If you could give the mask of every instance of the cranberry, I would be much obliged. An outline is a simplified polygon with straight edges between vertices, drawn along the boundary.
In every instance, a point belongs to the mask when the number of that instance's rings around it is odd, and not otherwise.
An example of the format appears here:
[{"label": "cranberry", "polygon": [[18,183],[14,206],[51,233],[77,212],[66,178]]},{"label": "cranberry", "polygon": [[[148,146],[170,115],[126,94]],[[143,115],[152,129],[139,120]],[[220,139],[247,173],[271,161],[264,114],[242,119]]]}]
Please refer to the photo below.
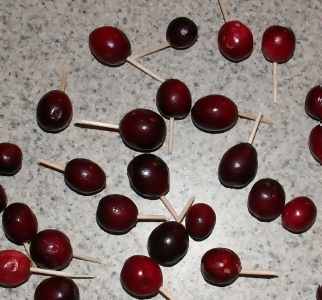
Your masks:
[{"label": "cranberry", "polygon": [[322,286],[318,286],[316,294],[316,300],[322,300]]},{"label": "cranberry", "polygon": [[158,264],[154,262],[151,258],[144,256],[140,255],[136,255],[127,259],[124,264],[121,273],[121,282],[124,289],[130,294],[135,297],[144,298],[152,297],[156,295],[161,287],[163,283],[163,279],[161,270]]},{"label": "cranberry", "polygon": [[201,262],[201,272],[205,280],[213,285],[224,286],[228,285],[235,281],[238,277],[242,268],[240,260],[237,254],[231,250],[226,248],[215,248],[206,252],[203,256]]},{"label": "cranberry", "polygon": [[40,231],[31,241],[30,248],[30,252],[32,260],[39,266],[43,268],[58,270],[64,269],[69,265],[71,261],[73,256],[73,252],[71,244],[69,238],[63,233],[57,230],[51,229]]},{"label": "cranberry", "polygon": [[37,219],[35,215],[31,209],[26,204],[20,203],[13,203],[8,206],[4,211],[2,218],[2,223],[5,234],[8,239],[17,244],[23,244],[31,241],[37,233],[38,229],[38,224]]},{"label": "cranberry", "polygon": [[208,205],[203,203],[199,203],[190,207],[186,216],[185,221],[186,230],[193,239],[198,241],[206,239],[210,235],[214,228],[216,221],[216,215],[213,209]]},{"label": "cranberry", "polygon": [[270,62],[283,63],[287,62],[293,55],[295,50],[295,42],[296,44],[295,36],[292,30],[289,28],[275,25],[277,26],[272,26],[266,29],[263,35],[262,42],[262,51],[265,58]]},{"label": "cranberry", "polygon": [[228,130],[233,127],[236,123],[238,119],[238,111],[237,107],[233,101],[226,97],[221,95],[209,95],[198,100],[193,106],[191,114],[192,120],[195,126],[204,131],[209,132],[222,132]]},{"label": "cranberry", "polygon": [[166,195],[169,191],[169,171],[168,167],[164,161],[160,158],[152,154],[142,154],[135,157],[128,165],[127,172],[131,187],[133,188],[135,192],[145,198],[154,199],[158,199],[162,196]]},{"label": "cranberry", "polygon": [[2,185],[0,185],[0,213],[6,208],[7,204],[7,198],[6,193]]},{"label": "cranberry", "polygon": [[166,38],[171,47],[178,49],[185,49],[190,47],[197,41],[198,35],[198,29],[195,23],[191,20],[185,17],[178,17],[171,21],[168,26],[166,34]]},{"label": "cranberry", "polygon": [[76,285],[74,281],[68,278],[62,277],[52,277],[42,281],[38,286],[35,291],[34,300],[80,300],[79,289],[77,285]]},{"label": "cranberry", "polygon": [[186,117],[189,113],[191,109],[191,96],[190,92],[188,88],[182,81],[175,79],[169,79],[162,83],[157,92],[156,101],[157,106],[159,111],[164,117],[169,118],[182,119]]},{"label": "cranberry", "polygon": [[45,94],[40,100],[37,107],[37,118],[38,124],[44,131],[56,133],[61,131],[68,127],[72,119],[73,111],[71,102],[69,98],[65,92],[58,90],[52,90]]},{"label": "cranberry", "polygon": [[322,162],[322,126],[320,125],[316,125],[312,130],[309,137],[309,148],[313,157],[321,164]]},{"label": "cranberry", "polygon": [[317,209],[314,203],[310,198],[306,197],[297,197],[287,203],[282,214],[282,223],[285,228],[290,231],[294,233],[302,233],[310,229],[314,223],[316,218]]},{"label": "cranberry", "polygon": [[234,62],[239,62],[249,57],[253,50],[253,36],[251,30],[245,25],[239,21],[229,21],[224,24],[221,28],[218,34],[218,43],[219,49],[223,56],[230,60]]},{"label": "cranberry", "polygon": [[250,213],[254,216],[261,221],[271,221],[275,219],[280,216],[284,208],[285,202],[285,193],[283,188],[280,183],[275,180],[269,178],[265,178],[260,180],[255,183],[250,192],[248,198],[248,208]]},{"label": "cranberry", "polygon": [[134,109],[126,114],[122,119],[119,126],[120,130],[120,134],[124,143],[129,147],[137,151],[144,152],[149,152],[154,151],[161,147],[164,142],[166,135],[166,125],[162,117],[158,114],[148,109]]},{"label": "cranberry", "polygon": [[309,92],[306,97],[305,104],[305,110],[308,115],[314,119],[321,121],[322,121],[322,87],[320,86],[314,86]]},{"label": "cranberry", "polygon": [[106,65],[114,66],[118,66],[126,62],[126,59],[130,56],[131,52],[131,46],[129,41],[126,35],[120,30],[114,27],[108,26],[105,26],[94,29],[89,36],[89,46],[92,53],[99,62]]},{"label": "cranberry", "polygon": [[66,184],[73,190],[80,194],[87,195],[92,195],[97,193],[104,189],[106,185],[106,176],[104,172],[99,165],[92,161],[87,159],[80,158],[76,158],[68,162],[65,168],[64,175]]},{"label": "cranberry", "polygon": [[14,175],[21,169],[22,163],[22,152],[20,148],[17,145],[9,143],[0,143],[0,175],[5,175],[9,176]]},{"label": "cranberry", "polygon": [[234,146],[227,151],[223,156],[220,162],[218,172],[219,177],[220,181],[224,186],[234,188],[240,188],[244,187],[250,183],[254,178],[256,176],[258,164],[257,157],[257,151],[251,144],[247,143],[241,143]]}]

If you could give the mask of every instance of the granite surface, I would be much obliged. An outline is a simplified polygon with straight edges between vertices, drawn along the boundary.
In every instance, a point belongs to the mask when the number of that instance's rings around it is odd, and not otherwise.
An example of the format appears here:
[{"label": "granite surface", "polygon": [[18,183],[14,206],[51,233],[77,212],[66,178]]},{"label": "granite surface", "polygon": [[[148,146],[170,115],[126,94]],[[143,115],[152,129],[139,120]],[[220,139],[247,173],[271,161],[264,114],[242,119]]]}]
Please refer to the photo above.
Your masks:
[{"label": "granite surface", "polygon": [[[125,147],[117,133],[77,128],[73,125],[59,134],[46,134],[36,124],[35,109],[40,97],[50,89],[59,88],[59,79],[62,66],[67,65],[69,69],[67,92],[72,100],[74,108],[74,121],[78,119],[118,122],[124,113],[138,107],[156,109],[154,99],[159,83],[127,64],[115,69],[101,65],[90,55],[88,47],[88,33],[96,27],[104,24],[117,26],[126,32],[131,41],[134,52],[148,48],[163,41],[168,23],[177,16],[188,16],[199,25],[199,41],[191,48],[184,51],[169,49],[142,60],[145,65],[163,77],[181,79],[190,87],[194,101],[203,96],[215,93],[224,94],[237,102],[240,111],[260,111],[274,119],[274,126],[261,125],[254,143],[260,157],[257,178],[270,177],[278,180],[284,185],[288,201],[295,196],[305,195],[313,198],[318,208],[317,220],[312,229],[305,234],[293,235],[282,228],[280,218],[271,223],[261,223],[249,215],[247,208],[247,196],[252,184],[241,190],[226,189],[220,185],[217,175],[217,167],[222,154],[231,146],[248,138],[253,122],[242,120],[230,131],[214,135],[201,132],[193,126],[190,117],[176,123],[175,152],[170,157],[165,146],[156,152],[168,163],[171,174],[171,188],[168,197],[179,212],[189,197],[195,195],[197,201],[209,203],[216,210],[217,222],[213,235],[204,242],[191,241],[188,253],[180,263],[171,268],[163,268],[164,284],[176,299],[237,299],[250,300],[260,299],[313,300],[317,285],[322,282],[321,270],[322,262],[321,167],[310,155],[307,143],[309,132],[316,123],[304,114],[304,99],[309,89],[321,81],[322,52],[320,0],[300,0],[268,1],[260,0],[226,1],[230,17],[249,24],[254,34],[255,46],[253,55],[244,62],[236,64],[228,62],[217,50],[216,35],[223,21],[216,0],[190,0],[180,1],[158,0],[110,0],[106,1],[86,0],[48,1],[32,0],[1,0],[0,5],[0,141],[17,143],[23,150],[24,158],[22,170],[15,177],[1,177],[0,182],[5,188],[10,202],[26,202],[37,215],[40,229],[57,228],[67,233],[71,239],[76,253],[100,257],[106,264],[100,266],[73,260],[68,270],[97,275],[95,280],[78,280],[82,299],[132,299],[120,286],[119,275],[124,259],[135,254],[147,254],[146,243],[149,234],[156,224],[138,224],[130,233],[120,236],[107,235],[96,225],[95,214],[99,199],[109,193],[126,194],[134,200],[142,213],[168,213],[159,201],[151,201],[140,198],[130,189],[126,173],[127,164],[137,153]],[[200,258],[208,249],[219,246],[231,247],[240,255],[244,268],[269,269],[277,272],[280,278],[272,280],[240,278],[232,285],[224,288],[207,285],[200,274]],[[65,186],[62,175],[38,166],[37,159],[46,159],[63,163],[75,157],[89,158],[100,164],[108,175],[108,188],[96,196],[86,197],[76,194]],[[278,105],[273,105],[271,89],[271,66],[263,57],[260,50],[261,36],[266,27],[274,24],[290,26],[297,36],[296,51],[293,59],[278,67]],[[33,299],[34,290],[42,278],[33,275],[28,282],[15,289],[0,289],[0,299]],[[0,249],[20,248],[6,240],[1,229],[0,234]]]}]

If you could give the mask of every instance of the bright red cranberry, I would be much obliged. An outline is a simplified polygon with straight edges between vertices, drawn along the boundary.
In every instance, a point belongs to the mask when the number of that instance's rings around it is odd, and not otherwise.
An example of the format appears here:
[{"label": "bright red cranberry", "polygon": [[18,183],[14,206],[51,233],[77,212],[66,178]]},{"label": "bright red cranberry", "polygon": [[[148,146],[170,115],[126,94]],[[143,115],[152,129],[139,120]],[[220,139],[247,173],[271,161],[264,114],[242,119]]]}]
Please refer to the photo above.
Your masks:
[{"label": "bright red cranberry", "polygon": [[17,145],[9,143],[0,143],[0,175],[4,175],[9,176],[14,175],[21,169],[22,163],[22,152],[20,148]]},{"label": "bright red cranberry", "polygon": [[308,115],[314,119],[321,121],[322,121],[322,87],[320,86],[314,86],[309,92],[306,97],[305,104],[305,110]]},{"label": "bright red cranberry", "polygon": [[316,300],[322,300],[322,286],[318,286],[316,294]]},{"label": "bright red cranberry", "polygon": [[164,117],[169,118],[182,119],[186,117],[189,113],[191,109],[191,96],[190,92],[188,88],[182,81],[175,79],[169,79],[162,83],[157,92],[156,101],[157,106],[159,111]]},{"label": "bright red cranberry", "polygon": [[0,286],[10,288],[16,287],[22,284],[28,280],[30,276],[31,261],[27,256],[20,252],[15,250],[2,250],[0,253]]},{"label": "bright red cranberry", "polygon": [[60,270],[65,268],[69,265],[71,261],[73,256],[73,252],[71,244],[69,239],[64,233],[57,230],[51,229],[40,231],[31,241],[30,248],[30,252],[32,260],[40,267],[49,269]]},{"label": "bright red cranberry", "polygon": [[68,127],[72,119],[73,111],[71,102],[68,96],[65,92],[58,90],[52,90],[45,94],[40,100],[37,107],[37,118],[38,124],[44,131],[56,133],[61,131]]},{"label": "bright red cranberry", "polygon": [[171,266],[178,263],[186,254],[189,246],[189,237],[187,232],[184,226],[177,222],[172,221],[162,223],[153,230],[148,239],[148,251],[150,256],[158,263],[163,266]]},{"label": "bright red cranberry", "polygon": [[2,218],[2,223],[5,234],[8,239],[17,244],[22,244],[30,242],[36,235],[38,230],[38,224],[37,219],[35,215],[31,209],[26,204],[20,203],[13,203],[8,206],[4,211]]},{"label": "bright red cranberry", "polygon": [[6,208],[7,204],[7,198],[6,193],[2,185],[0,185],[0,213]]},{"label": "bright red cranberry", "polygon": [[134,109],[126,114],[122,119],[119,126],[120,132],[121,137],[124,143],[129,147],[137,151],[142,152],[151,152],[156,150],[161,147],[164,142],[166,135],[166,125],[164,119],[160,115],[153,111],[148,109]]},{"label": "bright red cranberry", "polygon": [[152,199],[158,199],[162,196],[166,195],[169,191],[169,171],[168,167],[164,161],[160,158],[152,154],[142,154],[135,157],[128,165],[127,172],[131,187],[133,188],[135,192],[145,198]]},{"label": "bright red cranberry", "polygon": [[163,279],[161,270],[158,264],[154,262],[151,258],[144,256],[140,255],[136,255],[127,259],[124,264],[121,273],[121,282],[124,289],[130,294],[135,297],[144,298],[152,297],[156,295],[161,287],[163,283]]},{"label": "bright red cranberry", "polygon": [[99,165],[92,161],[87,159],[80,158],[76,158],[68,162],[65,168],[64,173],[65,181],[68,186],[73,190],[80,194],[85,195],[92,195],[97,193],[104,189],[106,185],[106,176],[104,172]]},{"label": "bright red cranberry", "polygon": [[302,233],[310,229],[314,223],[316,218],[317,209],[314,203],[310,198],[306,197],[297,197],[287,203],[282,214],[282,223],[285,228],[290,231],[294,233]]},{"label": "bright red cranberry", "polygon": [[229,21],[224,24],[221,28],[218,34],[218,43],[219,49],[223,56],[230,60],[234,62],[239,62],[249,57],[253,50],[253,36],[251,30],[247,26],[242,23],[238,21]]},{"label": "bright red cranberry", "polygon": [[62,277],[52,277],[42,281],[38,286],[35,291],[34,300],[80,300],[79,289],[77,285],[76,285],[74,281],[68,278]]},{"label": "bright red cranberry", "polygon": [[235,281],[238,277],[242,269],[240,260],[237,254],[231,250],[226,248],[215,248],[206,252],[203,256],[201,262],[201,272],[205,280],[209,283],[220,286],[225,286],[230,284]]},{"label": "bright red cranberry", "polygon": [[222,132],[228,130],[233,127],[236,123],[238,119],[238,111],[237,107],[233,101],[226,97],[221,95],[209,95],[198,100],[194,105],[191,112],[191,117],[194,124],[198,128],[207,132]]},{"label": "bright red cranberry", "polygon": [[285,204],[285,193],[283,188],[279,182],[275,180],[269,178],[265,178],[258,181],[254,184],[249,194],[248,199],[248,208],[250,213],[254,216],[261,221],[271,221],[275,219],[280,216],[284,208]]},{"label": "bright red cranberry", "polygon": [[216,215],[213,209],[208,205],[204,203],[199,203],[190,207],[186,216],[185,221],[186,230],[193,239],[198,241],[206,239],[210,235],[214,228],[216,221]]},{"label": "bright red cranberry", "polygon": [[178,49],[185,49],[190,47],[197,41],[198,37],[198,29],[195,23],[191,20],[185,17],[178,17],[171,21],[168,26],[166,34],[166,38],[171,47]]},{"label": "bright red cranberry", "polygon": [[258,164],[257,157],[257,151],[251,144],[247,143],[241,143],[234,146],[225,152],[220,162],[218,172],[219,177],[220,181],[224,186],[232,188],[240,188],[244,187],[250,183],[254,178],[256,176]]},{"label": "bright red cranberry", "polygon": [[126,35],[120,30],[114,27],[108,26],[105,26],[94,29],[89,36],[89,46],[92,53],[99,62],[106,65],[114,66],[118,66],[126,62],[126,59],[130,56],[131,52],[131,46],[129,41]]},{"label": "bright red cranberry", "polygon": [[321,125],[317,125],[317,126],[313,128],[310,134],[309,139],[309,148],[313,157],[321,164],[322,162],[322,127]]},{"label": "bright red cranberry", "polygon": [[270,62],[283,63],[287,62],[293,55],[295,50],[295,42],[296,44],[295,36],[293,32],[290,28],[279,26],[272,26],[267,28],[264,33],[262,39],[262,51],[265,58]]},{"label": "bright red cranberry", "polygon": [[96,215],[97,217],[97,221],[101,228],[106,231],[113,234],[122,234],[127,232],[135,226],[137,222],[138,212],[137,206],[135,204],[132,200],[125,196],[116,194],[112,194],[105,197],[101,199],[98,206]]}]

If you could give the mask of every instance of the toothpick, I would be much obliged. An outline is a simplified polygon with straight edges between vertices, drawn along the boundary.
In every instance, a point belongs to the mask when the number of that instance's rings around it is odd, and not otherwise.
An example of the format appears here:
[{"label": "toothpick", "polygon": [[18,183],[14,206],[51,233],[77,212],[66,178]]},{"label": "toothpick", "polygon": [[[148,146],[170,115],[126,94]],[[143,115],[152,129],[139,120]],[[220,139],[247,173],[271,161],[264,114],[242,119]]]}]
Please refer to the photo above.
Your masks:
[{"label": "toothpick", "polygon": [[55,276],[66,277],[70,278],[89,279],[95,278],[95,276],[89,275],[81,275],[73,274],[65,272],[52,270],[38,268],[32,267],[31,266],[30,271],[31,273],[44,275]]},{"label": "toothpick", "polygon": [[167,291],[164,287],[160,287],[159,291],[162,296],[169,300],[173,300],[173,298],[169,292],[170,291]]},{"label": "toothpick", "polygon": [[275,62],[273,62],[273,97],[274,103],[277,103],[277,63]]},{"label": "toothpick", "polygon": [[173,217],[175,220],[176,221],[178,222],[178,216],[175,210],[168,200],[163,196],[161,196],[160,199],[164,205]]},{"label": "toothpick", "polygon": [[170,155],[173,151],[174,141],[174,118],[170,117],[169,122],[168,128],[169,126],[168,135],[169,135],[168,138],[168,152]]},{"label": "toothpick", "polygon": [[265,271],[249,270],[245,270],[247,271],[242,270],[239,275],[239,276],[250,277],[270,278],[275,278],[279,276],[275,273],[270,271]]},{"label": "toothpick", "polygon": [[195,197],[191,197],[188,201],[183,209],[180,214],[178,220],[179,223],[181,223],[185,217],[188,211],[194,202],[195,201]]},{"label": "toothpick", "polygon": [[259,113],[257,118],[253,129],[249,138],[249,139],[248,143],[251,144],[253,143],[254,139],[260,123],[261,122],[262,114],[263,113]]},{"label": "toothpick", "polygon": [[65,167],[62,165],[56,163],[52,163],[48,161],[44,160],[40,160],[39,159],[38,164],[54,170],[59,172],[64,173]]},{"label": "toothpick", "polygon": [[136,60],[155,53],[159,52],[163,50],[171,47],[169,43],[168,42],[164,42],[164,44],[162,44],[152,49],[146,50],[140,53],[132,55],[132,59]]},{"label": "toothpick", "polygon": [[92,127],[97,127],[105,129],[119,130],[119,125],[114,124],[110,123],[101,122],[89,121],[85,120],[81,120],[74,123],[76,124],[73,125],[80,126],[78,125]]},{"label": "toothpick", "polygon": [[138,221],[168,221],[168,218],[167,217],[162,215],[147,214],[141,215],[142,214],[138,215],[137,220]]},{"label": "toothpick", "polygon": [[223,2],[223,0],[218,0],[218,2],[222,15],[224,22],[226,23],[228,18],[227,15],[227,11],[225,6]]},{"label": "toothpick", "polygon": [[[257,115],[250,112],[244,112],[240,113],[240,111],[238,114],[240,118],[249,119],[249,120],[253,120],[255,121],[257,117]],[[268,117],[263,116],[261,122],[265,123],[266,124],[272,125],[273,123],[272,119]]]},{"label": "toothpick", "polygon": [[141,64],[137,62],[134,58],[130,57],[128,57],[127,60],[127,62],[134,66],[154,79],[162,83],[166,81],[154,73],[150,70],[145,67]]},{"label": "toothpick", "polygon": [[87,256],[73,255],[73,258],[84,261],[92,262],[93,263],[102,264],[102,262],[96,258],[89,257]]}]

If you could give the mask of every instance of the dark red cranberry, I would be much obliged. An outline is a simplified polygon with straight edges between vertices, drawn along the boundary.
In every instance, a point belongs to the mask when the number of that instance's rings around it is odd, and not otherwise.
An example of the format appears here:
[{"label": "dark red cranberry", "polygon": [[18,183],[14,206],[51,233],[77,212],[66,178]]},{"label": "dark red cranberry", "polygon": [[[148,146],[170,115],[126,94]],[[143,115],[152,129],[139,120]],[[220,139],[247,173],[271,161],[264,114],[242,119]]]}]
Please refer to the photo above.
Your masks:
[{"label": "dark red cranberry", "polygon": [[158,199],[162,196],[166,195],[169,191],[169,171],[168,167],[164,161],[160,158],[152,154],[142,154],[135,157],[128,165],[127,172],[131,187],[133,188],[135,192],[145,198],[152,199]]},{"label": "dark red cranberry", "polygon": [[35,215],[31,209],[26,204],[20,203],[13,203],[8,206],[4,211],[2,218],[2,223],[4,232],[7,238],[13,242],[20,245],[26,243],[30,242],[36,235],[38,230],[38,224],[37,219]]},{"label": "dark red cranberry", "polygon": [[166,135],[166,126],[165,122],[161,116],[153,111],[148,109],[134,109],[126,114],[122,119],[119,126],[120,132],[121,137],[124,143],[129,147],[137,151],[142,152],[149,152],[157,150],[164,142]]},{"label": "dark red cranberry", "polygon": [[219,31],[218,36],[218,43],[219,49],[223,56],[230,60],[234,62],[239,62],[249,57],[253,50],[253,36],[251,30],[245,25],[239,21],[229,21],[224,24]]},{"label": "dark red cranberry", "polygon": [[257,157],[257,151],[251,144],[247,143],[241,143],[232,147],[226,151],[222,158],[220,162],[218,171],[219,179],[222,184],[227,187],[234,188],[242,188],[249,184],[254,178],[256,176],[258,164]]},{"label": "dark red cranberry", "polygon": [[136,255],[127,259],[124,264],[122,269],[120,278],[123,288],[130,294],[135,297],[142,298],[148,298],[157,295],[163,283],[163,279],[161,270],[158,264],[148,257],[140,255]]},{"label": "dark red cranberry", "polygon": [[282,214],[282,223],[285,228],[290,231],[294,233],[302,233],[310,229],[314,223],[316,218],[317,213],[317,209],[314,203],[310,198],[306,197],[297,197],[287,203]]},{"label": "dark red cranberry", "polygon": [[306,97],[305,104],[305,110],[308,115],[314,119],[321,121],[322,121],[322,87],[318,85],[318,86],[313,87],[309,92]]},{"label": "dark red cranberry", "polygon": [[267,28],[264,33],[262,39],[262,51],[265,58],[270,62],[283,63],[287,62],[293,55],[295,50],[295,42],[296,44],[295,36],[293,32],[290,28],[279,26],[272,26]]},{"label": "dark red cranberry", "polygon": [[322,286],[319,285],[317,289],[316,296],[316,300],[322,300]]},{"label": "dark red cranberry", "polygon": [[28,280],[30,276],[31,261],[27,256],[20,252],[15,250],[2,250],[0,253],[0,286],[10,288],[16,287],[22,284]]},{"label": "dark red cranberry", "polygon": [[210,235],[214,228],[216,221],[216,215],[213,209],[208,205],[204,203],[199,203],[190,207],[186,216],[185,221],[186,230],[193,239],[198,241],[206,239]]},{"label": "dark red cranberry", "polygon": [[159,111],[164,117],[169,118],[182,119],[186,117],[189,113],[191,109],[191,96],[190,92],[188,88],[182,81],[175,79],[169,79],[162,83],[157,92],[156,101],[157,106]]},{"label": "dark red cranberry", "polygon": [[92,53],[99,62],[106,65],[114,66],[118,66],[126,62],[126,59],[130,56],[131,52],[131,46],[129,41],[126,35],[120,30],[114,27],[108,26],[105,26],[94,29],[89,36],[89,46]]},{"label": "dark red cranberry", "polygon": [[80,194],[85,195],[92,195],[97,193],[104,189],[106,185],[106,176],[104,172],[99,165],[92,161],[87,159],[80,158],[76,158],[68,162],[65,168],[64,173],[65,181],[68,186],[73,190]]},{"label": "dark red cranberry", "polygon": [[198,37],[198,29],[195,23],[191,20],[185,17],[178,17],[171,21],[168,26],[166,34],[166,38],[171,47],[178,49],[185,49],[190,47],[197,41]]},{"label": "dark red cranberry", "polygon": [[137,224],[138,211],[137,207],[132,200],[125,196],[117,194],[113,194],[105,197],[101,199],[98,206],[96,215],[97,217],[97,221],[101,228],[106,231],[113,234],[122,234],[127,232]]},{"label": "dark red cranberry", "polygon": [[226,248],[215,248],[206,252],[203,256],[201,262],[201,272],[205,280],[209,283],[220,286],[225,286],[230,284],[235,281],[238,277],[242,268],[240,260],[237,254],[231,250]]},{"label": "dark red cranberry", "polygon": [[36,263],[37,266],[50,269],[59,270],[66,268],[70,263],[73,257],[73,252],[71,244],[69,239],[64,233],[57,230],[51,229],[40,231],[31,241],[30,248],[30,252],[32,260]]},{"label": "dark red cranberry", "polygon": [[21,169],[22,163],[22,152],[20,148],[17,145],[9,143],[0,143],[0,175],[4,175],[9,176],[14,175]]},{"label": "dark red cranberry", "polygon": [[73,111],[71,102],[68,96],[65,92],[58,90],[52,90],[45,94],[40,100],[37,107],[37,118],[38,124],[44,131],[56,133],[61,131],[68,127],[72,119]]},{"label": "dark red cranberry", "polygon": [[68,278],[62,277],[52,277],[42,281],[38,286],[35,291],[34,300],[80,300],[79,289],[77,285],[76,285],[74,281]]},{"label": "dark red cranberry", "polygon": [[283,188],[279,182],[275,180],[269,178],[265,178],[258,181],[254,184],[249,194],[248,199],[248,208],[250,213],[255,217],[261,221],[271,221],[275,219],[280,216],[284,208],[285,204],[285,193]]},{"label": "dark red cranberry", "polygon": [[153,230],[148,239],[148,251],[150,256],[158,263],[163,266],[171,266],[178,263],[186,254],[189,246],[189,237],[187,232],[184,226],[177,222],[172,221],[162,223]]},{"label": "dark red cranberry", "polygon": [[319,125],[315,126],[312,130],[309,137],[309,148],[313,157],[321,164],[322,162],[322,127],[319,123]]},{"label": "dark red cranberry", "polygon": [[7,204],[7,198],[6,193],[2,185],[0,185],[0,213],[6,208]]},{"label": "dark red cranberry", "polygon": [[209,132],[222,132],[228,130],[233,127],[236,123],[238,119],[238,111],[237,107],[233,101],[226,97],[221,95],[209,95],[198,100],[193,106],[191,114],[192,120],[195,126],[202,130]]}]

